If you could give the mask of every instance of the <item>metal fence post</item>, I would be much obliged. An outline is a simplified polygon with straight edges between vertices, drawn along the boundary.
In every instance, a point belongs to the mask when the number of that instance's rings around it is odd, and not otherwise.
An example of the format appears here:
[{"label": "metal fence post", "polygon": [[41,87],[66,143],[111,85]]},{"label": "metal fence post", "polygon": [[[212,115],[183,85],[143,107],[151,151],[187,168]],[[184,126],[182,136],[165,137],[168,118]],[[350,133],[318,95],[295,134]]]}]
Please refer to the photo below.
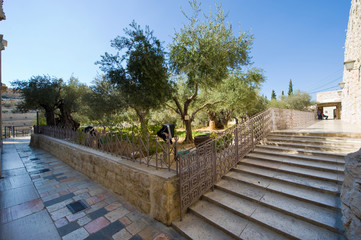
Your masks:
[{"label": "metal fence post", "polygon": [[235,131],[235,144],[236,150],[235,148],[236,152],[236,158],[235,158],[236,160],[235,165],[237,164],[239,160],[238,149],[238,126],[236,126]]},{"label": "metal fence post", "polygon": [[252,147],[253,149],[254,147],[254,132],[253,119],[250,120],[251,133]]}]

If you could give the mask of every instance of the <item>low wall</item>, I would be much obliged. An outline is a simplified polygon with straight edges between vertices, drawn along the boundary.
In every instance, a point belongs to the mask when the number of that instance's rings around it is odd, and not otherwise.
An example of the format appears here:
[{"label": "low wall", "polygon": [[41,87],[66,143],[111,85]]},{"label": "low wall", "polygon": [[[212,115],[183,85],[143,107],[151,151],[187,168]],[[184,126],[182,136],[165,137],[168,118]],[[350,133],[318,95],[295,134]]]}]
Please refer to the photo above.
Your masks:
[{"label": "low wall", "polygon": [[316,116],[315,112],[310,112],[295,110],[290,109],[286,109],[272,108],[273,120],[273,130],[283,130],[305,125],[312,121],[316,120]]},{"label": "low wall", "polygon": [[32,134],[30,146],[40,148],[50,153],[72,167],[105,187],[122,196],[131,204],[144,213],[168,225],[175,219],[179,217],[180,200],[179,199],[179,180],[175,173],[164,170],[159,170],[127,160],[123,159],[85,147],[43,135],[37,134]]},{"label": "low wall", "polygon": [[348,239],[361,239],[361,175],[361,148],[358,152],[352,153],[347,155],[345,159],[346,164],[345,167],[345,176],[341,191],[342,211],[342,220],[345,227]]}]

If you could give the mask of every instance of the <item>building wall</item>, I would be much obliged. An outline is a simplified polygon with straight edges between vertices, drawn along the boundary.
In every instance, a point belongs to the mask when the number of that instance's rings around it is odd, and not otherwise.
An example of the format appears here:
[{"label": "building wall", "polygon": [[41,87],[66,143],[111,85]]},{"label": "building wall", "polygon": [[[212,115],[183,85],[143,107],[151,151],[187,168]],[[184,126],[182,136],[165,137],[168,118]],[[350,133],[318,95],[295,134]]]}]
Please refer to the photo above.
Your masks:
[{"label": "building wall", "polygon": [[342,107],[342,114],[341,118],[348,122],[357,123],[361,123],[361,0],[352,0],[345,44],[345,61],[355,60],[355,62],[353,70],[344,70],[343,81],[345,84],[342,94],[343,94]]},{"label": "building wall", "polygon": [[341,102],[342,98],[342,91],[340,90],[335,91],[321,92],[317,93],[317,101],[318,103]]}]

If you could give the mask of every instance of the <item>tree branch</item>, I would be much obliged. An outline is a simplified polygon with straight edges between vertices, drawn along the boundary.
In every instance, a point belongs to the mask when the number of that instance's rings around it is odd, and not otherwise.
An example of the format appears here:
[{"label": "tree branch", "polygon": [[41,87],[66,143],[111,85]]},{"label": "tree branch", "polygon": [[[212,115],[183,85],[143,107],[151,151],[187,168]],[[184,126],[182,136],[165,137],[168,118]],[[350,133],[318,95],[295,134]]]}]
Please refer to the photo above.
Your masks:
[{"label": "tree branch", "polygon": [[178,112],[177,113],[181,115],[182,118],[184,116],[184,112],[182,111],[182,107],[179,102],[177,98],[175,96],[173,99],[176,104],[177,108],[178,108]]},{"label": "tree branch", "polygon": [[223,101],[217,101],[212,103],[207,103],[202,106],[199,108],[194,112],[193,111],[192,118],[190,119],[194,120],[195,115],[200,111],[209,106],[212,106],[221,102]]},{"label": "tree branch", "polygon": [[166,103],[165,104],[166,106],[174,111],[178,114],[180,114],[179,110],[178,110],[175,108]]}]

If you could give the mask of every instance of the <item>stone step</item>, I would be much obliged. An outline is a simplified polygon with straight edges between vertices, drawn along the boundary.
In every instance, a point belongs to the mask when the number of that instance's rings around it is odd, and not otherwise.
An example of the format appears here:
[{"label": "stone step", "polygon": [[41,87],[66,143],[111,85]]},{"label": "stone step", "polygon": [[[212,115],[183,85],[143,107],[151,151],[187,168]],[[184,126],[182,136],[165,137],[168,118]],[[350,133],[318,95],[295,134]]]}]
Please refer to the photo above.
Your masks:
[{"label": "stone step", "polygon": [[312,140],[324,141],[335,142],[357,144],[361,144],[361,138],[343,137],[321,136],[323,135],[303,135],[283,134],[278,134],[273,132],[266,137],[277,137],[291,139],[300,139],[314,141]]},{"label": "stone step", "polygon": [[318,162],[310,161],[310,159],[307,160],[296,158],[282,156],[270,155],[262,153],[253,153],[248,153],[247,157],[254,159],[271,161],[272,162],[282,163],[295,166],[303,167],[305,168],[317,170],[331,172],[343,174],[344,170],[344,166],[342,165],[338,165],[334,163],[330,162]]},{"label": "stone step", "polygon": [[315,139],[313,138],[309,139],[302,137],[296,137],[290,136],[284,135],[286,136],[278,136],[270,135],[263,139],[263,141],[284,142],[291,143],[306,144],[310,144],[326,146],[341,147],[350,148],[354,149],[355,148],[360,148],[361,146],[361,142],[356,141],[338,140],[333,139],[331,140],[326,138],[324,139]]},{"label": "stone step", "polygon": [[302,187],[292,184],[286,182],[274,181],[270,179],[245,173],[240,173],[235,171],[231,171],[226,175],[225,174],[224,179],[232,181],[240,182],[246,184],[255,188],[267,189],[267,191],[270,191],[300,200],[324,207],[337,211],[341,211],[340,208],[340,198],[332,194],[321,192],[315,190]]},{"label": "stone step", "polygon": [[278,151],[274,149],[269,149],[257,146],[252,152],[255,153],[265,154],[270,155],[284,157],[288,158],[301,159],[306,161],[317,162],[333,164],[338,165],[344,167],[345,162],[344,157],[345,156],[339,156],[331,155],[327,154],[326,156],[322,156],[307,154],[309,155],[295,152],[294,153],[290,152],[286,152]]},{"label": "stone step", "polygon": [[277,140],[284,141],[299,142],[303,143],[307,142],[312,143],[316,143],[322,145],[332,145],[336,144],[340,146],[346,146],[356,147],[361,146],[361,139],[349,138],[326,137],[314,136],[302,136],[286,135],[270,134],[264,139],[267,140],[273,140],[271,141]]},{"label": "stone step", "polygon": [[357,151],[359,149],[357,148],[344,147],[334,146],[328,146],[312,144],[293,143],[289,142],[288,142],[267,141],[261,143],[261,145],[270,145],[280,147],[288,147],[298,149],[307,150],[311,150],[324,151],[328,152],[345,154]]},{"label": "stone step", "polygon": [[313,224],[330,230],[342,234],[344,230],[343,225],[337,220],[341,218],[341,213],[330,209],[321,207],[316,205],[289,197],[284,195],[269,191],[265,189],[256,188],[240,182],[223,180],[215,184],[217,188],[238,197],[259,203],[260,204],[265,207],[270,208]]},{"label": "stone step", "polygon": [[235,214],[280,233],[286,237],[293,239],[345,239],[342,235],[307,222],[283,213],[270,208],[265,207],[252,201],[237,197],[231,194],[216,189],[212,192],[209,192],[203,195],[203,199],[215,204],[232,212]]},{"label": "stone step", "polygon": [[272,239],[276,240],[281,239],[287,240],[288,238],[266,228],[261,225],[252,222],[223,208],[220,207],[207,201],[201,200],[196,203],[190,207],[190,211],[195,215],[201,218],[208,223],[220,229],[230,235],[236,239],[246,239],[253,240],[251,239],[266,240]]},{"label": "stone step", "polygon": [[272,134],[284,135],[303,136],[323,137],[327,137],[346,138],[352,138],[358,140],[360,140],[361,138],[361,133],[336,133],[318,132],[320,133],[312,132],[303,132],[285,131],[273,131]]},{"label": "stone step", "polygon": [[228,240],[234,239],[234,238],[210,224],[204,221],[191,213],[187,213],[182,220],[183,221],[176,221],[172,222],[172,226],[179,232],[184,236],[189,239],[200,240],[208,239],[211,240],[216,240],[223,239]]},{"label": "stone step", "polygon": [[232,170],[241,173],[247,173],[258,177],[259,176],[272,180],[296,185],[301,187],[315,190],[336,195],[339,195],[340,191],[341,185],[336,183],[317,179],[313,179],[302,176],[298,176],[294,174],[292,174],[281,172],[276,172],[268,169],[262,168],[255,166],[251,166],[239,164]]},{"label": "stone step", "polygon": [[284,163],[268,161],[269,160],[262,160],[245,157],[238,163],[240,164],[259,167],[259,168],[263,168],[277,172],[281,172],[304,177],[315,179],[323,180],[337,183],[342,184],[344,179],[343,174],[336,173],[310,169],[303,167],[296,166],[290,165]]},{"label": "stone step", "polygon": [[271,151],[280,152],[284,152],[296,154],[312,155],[326,157],[344,157],[347,155],[346,153],[332,152],[319,151],[315,150],[306,149],[290,147],[281,146],[269,145],[262,145],[261,144],[257,145],[258,150],[259,149],[263,149]]}]

